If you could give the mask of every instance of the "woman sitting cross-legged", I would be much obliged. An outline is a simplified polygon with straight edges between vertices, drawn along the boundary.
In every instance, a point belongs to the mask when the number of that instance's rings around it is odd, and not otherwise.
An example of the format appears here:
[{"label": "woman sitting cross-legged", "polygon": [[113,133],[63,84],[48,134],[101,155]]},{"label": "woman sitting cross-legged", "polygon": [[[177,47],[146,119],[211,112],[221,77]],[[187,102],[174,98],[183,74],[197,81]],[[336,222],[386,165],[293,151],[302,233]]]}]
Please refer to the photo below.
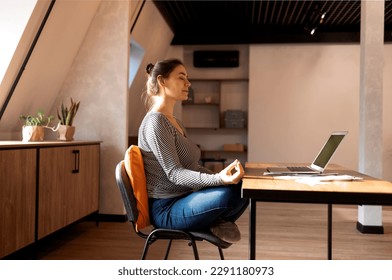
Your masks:
[{"label": "woman sitting cross-legged", "polygon": [[198,146],[189,138],[181,121],[173,115],[175,103],[187,100],[190,84],[185,67],[181,61],[176,59],[170,59],[147,65],[146,100],[148,111],[139,128],[138,144],[143,156],[148,191],[151,223],[157,227],[184,230],[191,230],[210,229],[213,234],[225,241],[231,243],[239,242],[241,235],[235,222],[243,213],[250,202],[246,199],[241,198],[241,180],[244,174],[243,167],[237,159],[219,173],[215,173],[199,164],[201,152]]}]

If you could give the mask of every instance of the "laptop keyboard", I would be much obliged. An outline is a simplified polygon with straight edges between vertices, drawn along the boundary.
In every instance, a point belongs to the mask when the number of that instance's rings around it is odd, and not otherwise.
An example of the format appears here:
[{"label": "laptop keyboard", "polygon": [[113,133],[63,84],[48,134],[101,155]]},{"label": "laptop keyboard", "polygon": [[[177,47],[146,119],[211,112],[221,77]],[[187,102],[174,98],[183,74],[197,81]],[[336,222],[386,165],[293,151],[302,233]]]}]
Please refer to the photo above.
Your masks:
[{"label": "laptop keyboard", "polygon": [[310,168],[305,166],[290,166],[288,167],[287,167],[290,171],[299,172],[314,171]]}]

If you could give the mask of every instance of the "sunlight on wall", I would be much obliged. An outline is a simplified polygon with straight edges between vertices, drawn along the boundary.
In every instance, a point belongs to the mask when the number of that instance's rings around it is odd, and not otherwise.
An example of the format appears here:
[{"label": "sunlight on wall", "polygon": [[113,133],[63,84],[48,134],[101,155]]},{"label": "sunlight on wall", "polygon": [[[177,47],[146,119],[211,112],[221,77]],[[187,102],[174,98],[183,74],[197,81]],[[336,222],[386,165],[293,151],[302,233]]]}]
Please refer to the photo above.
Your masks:
[{"label": "sunlight on wall", "polygon": [[[38,0],[2,0],[0,4],[0,36],[1,40],[0,63],[0,80],[2,81],[22,35],[28,21]],[[0,104],[2,104],[4,96],[0,96]]]}]

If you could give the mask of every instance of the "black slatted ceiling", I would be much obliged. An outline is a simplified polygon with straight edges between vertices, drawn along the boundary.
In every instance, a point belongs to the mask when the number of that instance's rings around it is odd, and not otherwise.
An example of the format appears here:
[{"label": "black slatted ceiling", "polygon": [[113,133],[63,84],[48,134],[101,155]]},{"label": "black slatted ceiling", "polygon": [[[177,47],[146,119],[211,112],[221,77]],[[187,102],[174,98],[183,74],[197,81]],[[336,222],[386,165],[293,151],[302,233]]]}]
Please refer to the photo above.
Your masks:
[{"label": "black slatted ceiling", "polygon": [[[211,1],[173,0],[169,1],[153,0],[162,15],[175,34],[172,44],[214,44],[269,43],[310,42],[359,42],[361,0],[336,1],[286,0],[271,0]],[[392,21],[392,5],[391,0],[386,0],[385,5],[385,41],[391,41]],[[320,13],[326,12],[326,16],[322,24],[318,25]],[[318,23],[317,30],[314,35],[310,35],[308,30]]]}]

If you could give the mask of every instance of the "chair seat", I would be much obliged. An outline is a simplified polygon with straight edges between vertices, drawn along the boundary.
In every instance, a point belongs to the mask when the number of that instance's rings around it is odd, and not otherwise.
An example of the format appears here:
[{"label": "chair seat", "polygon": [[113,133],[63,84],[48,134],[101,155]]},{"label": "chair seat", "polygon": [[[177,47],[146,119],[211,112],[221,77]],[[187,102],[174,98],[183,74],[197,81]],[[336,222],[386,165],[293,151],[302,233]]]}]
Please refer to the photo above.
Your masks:
[{"label": "chair seat", "polygon": [[169,229],[159,228],[151,231],[149,235],[152,240],[161,239],[169,239],[173,240],[184,239],[193,239],[198,241],[202,241],[204,240],[210,243],[223,249],[230,247],[233,243],[229,243],[219,238],[207,230],[193,231],[186,231]]},{"label": "chair seat", "polygon": [[229,243],[219,238],[213,234],[209,231],[205,230],[207,231],[190,231],[189,233],[195,237],[195,239],[204,240],[205,240],[211,243],[212,244],[217,246],[223,249],[226,249],[232,245],[232,243]]}]

